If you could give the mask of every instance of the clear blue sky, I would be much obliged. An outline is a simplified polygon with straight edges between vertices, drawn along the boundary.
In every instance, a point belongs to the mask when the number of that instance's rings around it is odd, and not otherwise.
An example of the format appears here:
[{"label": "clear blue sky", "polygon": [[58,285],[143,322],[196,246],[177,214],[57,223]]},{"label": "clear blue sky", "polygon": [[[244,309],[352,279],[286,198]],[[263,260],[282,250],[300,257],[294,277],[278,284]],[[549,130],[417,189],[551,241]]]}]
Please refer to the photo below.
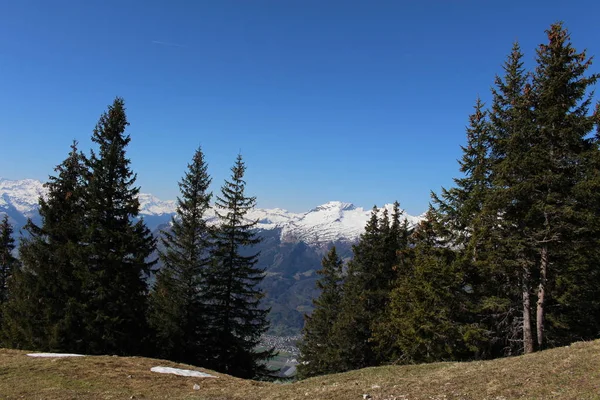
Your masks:
[{"label": "clear blue sky", "polygon": [[[0,0],[0,176],[11,179],[34,178],[44,180],[66,156],[72,139],[77,139],[86,152],[91,146],[89,138],[99,116],[116,95],[126,98],[132,140],[128,153],[142,189],[166,200],[177,196],[177,184],[198,145],[202,145],[217,190],[240,150],[247,164],[248,193],[258,196],[258,206],[303,211],[330,200],[348,201],[366,207],[398,200],[412,215],[426,211],[430,191],[449,185],[458,173],[459,146],[465,142],[464,128],[477,95],[489,101],[489,89],[515,39],[520,41],[529,63],[534,59],[534,48],[545,40],[544,30],[554,21],[564,21],[576,46],[600,57],[600,1],[447,0],[431,1],[274,0],[202,1],[112,0]],[[593,69],[600,72],[600,60]]]}]

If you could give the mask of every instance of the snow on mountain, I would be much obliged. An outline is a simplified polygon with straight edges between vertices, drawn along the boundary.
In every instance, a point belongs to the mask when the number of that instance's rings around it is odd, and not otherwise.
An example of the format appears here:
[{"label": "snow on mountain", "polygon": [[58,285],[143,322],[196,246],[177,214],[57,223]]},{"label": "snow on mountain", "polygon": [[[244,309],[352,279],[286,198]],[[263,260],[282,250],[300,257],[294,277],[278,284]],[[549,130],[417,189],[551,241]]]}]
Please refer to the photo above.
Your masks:
[{"label": "snow on mountain", "polygon": [[[363,231],[371,214],[371,210],[366,210],[361,207],[357,207],[350,203],[345,203],[337,201],[332,201],[317,207],[301,216],[298,220],[292,221],[283,228],[282,233],[282,240],[287,241],[303,241],[307,243],[323,243],[341,240],[348,240],[352,241],[356,240]],[[410,226],[416,225],[422,218],[406,215],[403,217],[408,220]],[[381,211],[385,208],[390,212],[393,210],[393,204],[386,204]]]},{"label": "snow on mountain", "polygon": [[[281,229],[281,242],[294,242],[303,241],[310,244],[328,243],[334,241],[355,241],[363,231],[371,213],[370,209],[365,210],[352,204],[338,201],[332,201],[315,208],[305,213],[292,213],[280,208],[270,209],[253,209],[247,215],[248,220],[259,220],[258,228],[264,230]],[[0,212],[17,212],[26,217],[31,217],[36,214],[38,206],[38,198],[45,195],[47,191],[41,182],[33,179],[17,180],[9,180],[0,178]],[[152,229],[161,224],[169,221],[176,211],[176,201],[172,200],[164,201],[150,194],[140,193],[138,198],[140,202],[140,213]],[[421,220],[422,216],[416,217],[405,214],[410,226],[414,225]],[[207,216],[209,223],[216,223],[217,219],[214,209],[209,211]],[[387,204],[383,207],[391,213],[393,209],[393,204]]]},{"label": "snow on mountain", "polygon": [[[25,216],[30,217],[37,213],[39,196],[47,196],[47,190],[40,181],[32,179],[16,180],[11,180],[0,178],[0,212],[4,208],[8,208],[12,207]],[[157,216],[167,214],[174,214],[176,210],[176,202],[173,200],[163,201],[150,194],[140,193],[138,199],[140,202],[140,214]]]},{"label": "snow on mountain", "polygon": [[37,213],[38,203],[39,196],[45,195],[46,191],[41,182],[33,179],[15,180],[9,180],[0,178],[0,210],[7,208],[13,208],[26,217],[30,217]]},{"label": "snow on mountain", "polygon": [[138,200],[140,203],[140,214],[145,215],[157,215],[174,214],[176,211],[176,207],[177,205],[175,200],[170,200],[164,201],[150,194],[140,193],[138,196]]}]

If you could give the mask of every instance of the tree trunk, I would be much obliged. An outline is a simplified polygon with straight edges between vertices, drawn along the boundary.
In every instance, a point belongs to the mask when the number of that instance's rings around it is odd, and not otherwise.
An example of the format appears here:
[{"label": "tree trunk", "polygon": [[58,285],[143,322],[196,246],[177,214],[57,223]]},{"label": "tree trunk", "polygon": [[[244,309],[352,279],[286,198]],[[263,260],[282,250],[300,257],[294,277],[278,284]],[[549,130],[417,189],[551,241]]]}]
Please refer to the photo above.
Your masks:
[{"label": "tree trunk", "polygon": [[522,292],[523,300],[522,298],[523,312],[523,340],[524,352],[525,354],[534,352],[534,346],[532,329],[531,314],[530,285],[530,272],[527,266],[526,268],[525,266],[524,271],[522,287]]},{"label": "tree trunk", "polygon": [[541,351],[543,347],[544,341],[544,324],[545,312],[544,308],[545,304],[545,294],[547,278],[548,260],[548,249],[546,245],[544,245],[541,250],[540,269],[540,280],[538,289],[537,312],[536,318],[537,338],[538,347]]}]

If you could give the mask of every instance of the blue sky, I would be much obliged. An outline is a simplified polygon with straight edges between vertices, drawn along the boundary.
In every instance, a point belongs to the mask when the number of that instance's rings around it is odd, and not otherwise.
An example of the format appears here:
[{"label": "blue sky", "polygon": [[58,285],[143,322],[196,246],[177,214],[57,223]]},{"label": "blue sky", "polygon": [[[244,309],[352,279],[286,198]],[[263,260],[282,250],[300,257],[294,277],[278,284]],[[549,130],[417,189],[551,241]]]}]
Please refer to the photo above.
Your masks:
[{"label": "blue sky", "polygon": [[365,207],[399,200],[410,214],[425,212],[431,191],[451,184],[458,171],[459,146],[465,142],[464,128],[477,95],[489,101],[489,90],[515,40],[519,40],[530,64],[534,59],[534,49],[545,40],[544,30],[554,21],[564,20],[576,47],[600,57],[599,1],[514,1],[456,0],[422,1],[284,0],[193,1],[121,0],[0,0],[0,176],[11,179],[34,178],[44,180],[65,157],[74,138],[86,152],[91,146],[89,138],[100,114],[117,95],[126,98],[132,140],[128,153],[142,190],[166,199],[177,196],[177,185],[198,144],[204,149],[217,191],[240,150],[247,164],[248,193],[257,196],[259,206],[305,211],[329,200],[347,201]]}]

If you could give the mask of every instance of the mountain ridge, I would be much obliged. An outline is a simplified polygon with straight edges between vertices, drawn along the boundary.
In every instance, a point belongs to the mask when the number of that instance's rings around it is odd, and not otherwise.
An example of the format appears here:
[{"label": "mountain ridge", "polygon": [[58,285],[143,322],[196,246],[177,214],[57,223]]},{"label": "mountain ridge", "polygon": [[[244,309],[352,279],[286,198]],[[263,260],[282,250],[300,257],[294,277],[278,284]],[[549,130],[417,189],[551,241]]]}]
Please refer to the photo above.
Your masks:
[{"label": "mountain ridge", "polygon": [[[270,333],[283,336],[298,334],[303,326],[303,315],[312,311],[312,301],[319,293],[316,284],[318,277],[316,273],[321,267],[321,260],[334,244],[341,258],[348,261],[352,256],[352,246],[363,232],[372,211],[342,201],[330,201],[303,213],[294,213],[280,208],[268,209],[255,208],[248,212],[247,219],[258,220],[258,236],[263,240],[248,251],[250,255],[260,251],[257,267],[265,271],[265,277],[259,286],[265,291],[264,306],[271,309],[269,316],[271,327]],[[47,194],[42,182],[32,179],[15,181],[0,178],[0,215],[7,213],[15,228],[15,236],[19,236],[20,231],[30,217],[36,224],[41,222],[37,212],[39,196]],[[162,230],[167,230],[176,210],[176,200],[164,201],[150,194],[139,194],[140,216],[156,236],[160,236]],[[208,224],[219,223],[215,212],[212,208],[206,215]],[[423,217],[406,215],[410,226],[415,224]],[[394,206],[388,203],[380,211],[387,209],[390,213]]]},{"label": "mountain ridge", "polygon": [[[281,229],[281,242],[297,242],[301,241],[311,244],[321,244],[339,241],[355,242],[364,229],[372,210],[366,210],[351,203],[339,201],[330,201],[303,213],[294,213],[281,208],[268,209],[256,208],[249,211],[247,215],[248,220],[258,220],[257,228],[261,230]],[[47,190],[41,181],[33,179],[11,180],[0,177],[0,213],[7,213],[15,225],[22,225],[27,218],[35,219],[37,215],[39,197],[47,195]],[[176,211],[177,204],[176,200],[162,200],[152,194],[140,193],[138,197],[140,204],[140,217],[144,218],[148,224],[150,229],[154,230],[162,224],[168,223]],[[218,219],[214,209],[210,209],[206,215],[208,223],[217,223]],[[423,217],[404,214],[410,225],[415,225]],[[386,204],[380,210],[386,209],[391,213],[393,204]]]}]

